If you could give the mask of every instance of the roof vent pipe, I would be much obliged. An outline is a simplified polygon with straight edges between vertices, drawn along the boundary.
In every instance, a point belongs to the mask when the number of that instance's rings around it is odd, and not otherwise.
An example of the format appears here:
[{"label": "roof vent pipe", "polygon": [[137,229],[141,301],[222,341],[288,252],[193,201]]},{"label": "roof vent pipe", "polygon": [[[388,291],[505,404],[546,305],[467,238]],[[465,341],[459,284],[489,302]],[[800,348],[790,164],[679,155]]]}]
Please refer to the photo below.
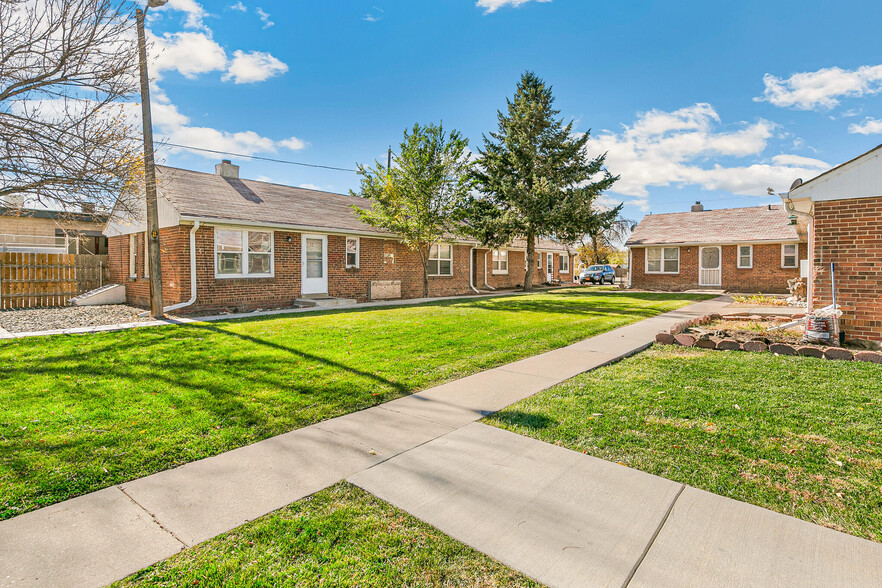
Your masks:
[{"label": "roof vent pipe", "polygon": [[696,201],[696,202],[691,208],[691,212],[699,212],[704,211],[704,208],[700,201]]},{"label": "roof vent pipe", "polygon": [[239,179],[239,166],[231,163],[231,160],[224,159],[221,163],[215,165],[215,170],[216,174],[225,178],[235,179]]}]

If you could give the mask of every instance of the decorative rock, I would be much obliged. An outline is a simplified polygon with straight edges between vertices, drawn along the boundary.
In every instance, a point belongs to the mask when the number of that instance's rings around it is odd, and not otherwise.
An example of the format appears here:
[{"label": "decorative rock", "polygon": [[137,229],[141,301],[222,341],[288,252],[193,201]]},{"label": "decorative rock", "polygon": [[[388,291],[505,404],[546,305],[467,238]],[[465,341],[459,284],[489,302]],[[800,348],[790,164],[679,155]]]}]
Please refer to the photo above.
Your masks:
[{"label": "decorative rock", "polygon": [[695,343],[695,337],[688,334],[682,333],[675,336],[674,338],[677,344],[687,347],[692,347]]},{"label": "decorative rock", "polygon": [[696,342],[695,346],[699,348],[709,349],[714,350],[712,349],[717,349],[717,342],[712,339],[701,339]]},{"label": "decorative rock", "polygon": [[764,317],[763,317],[760,315],[750,315],[748,318],[749,321],[754,321],[754,322],[758,321],[762,321]]},{"label": "decorative rock", "polygon": [[738,341],[730,339],[725,339],[718,342],[715,349],[722,350],[741,350],[741,345]]},{"label": "decorative rock", "polygon": [[712,313],[708,315],[707,316],[708,320],[711,321],[720,320],[722,319],[722,315],[718,313]]},{"label": "decorative rock", "polygon": [[744,343],[741,346],[744,351],[757,352],[764,352],[768,350],[768,347],[766,343],[760,340],[752,340]]},{"label": "decorative rock", "polygon": [[674,336],[669,333],[661,332],[657,334],[655,339],[656,343],[668,345],[673,345],[675,342]]},{"label": "decorative rock", "polygon": [[825,350],[824,355],[825,358],[831,360],[842,360],[849,361],[853,360],[854,356],[852,352],[846,349],[837,347],[832,347]]},{"label": "decorative rock", "polygon": [[882,364],[882,353],[871,351],[861,351],[854,354],[854,358],[855,360]]},{"label": "decorative rock", "polygon": [[675,325],[669,330],[672,335],[676,335],[682,333],[685,329],[685,327],[683,323],[679,323]]},{"label": "decorative rock", "polygon": [[801,356],[820,358],[824,358],[824,350],[816,347],[808,346],[797,347],[797,353]]},{"label": "decorative rock", "polygon": [[791,346],[786,344],[776,343],[769,346],[769,351],[776,354],[781,355],[785,355],[792,356],[797,355],[797,351]]}]

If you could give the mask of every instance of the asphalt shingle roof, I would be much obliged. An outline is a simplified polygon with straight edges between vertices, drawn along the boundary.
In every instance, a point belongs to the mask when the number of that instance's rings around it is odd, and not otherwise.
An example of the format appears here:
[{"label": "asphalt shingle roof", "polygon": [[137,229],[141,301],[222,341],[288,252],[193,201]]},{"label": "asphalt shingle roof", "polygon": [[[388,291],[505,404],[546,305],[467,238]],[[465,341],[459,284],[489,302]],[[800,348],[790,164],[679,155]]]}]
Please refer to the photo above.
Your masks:
[{"label": "asphalt shingle roof", "polygon": [[788,214],[782,205],[725,209],[651,215],[645,216],[632,233],[625,245],[630,246],[689,243],[711,244],[718,243],[737,243],[798,241],[799,237],[796,226],[788,225]]},{"label": "asphalt shingle roof", "polygon": [[[391,236],[388,232],[363,223],[351,206],[370,209],[370,201],[358,197],[245,179],[230,179],[220,175],[164,166],[157,166],[157,183],[160,191],[182,217],[195,217],[201,219],[215,219],[233,224],[238,223],[282,225],[320,229],[331,229],[357,234]],[[564,251],[565,247],[556,242],[537,238],[537,248]],[[519,239],[512,243],[512,247],[526,247],[525,240]]]},{"label": "asphalt shingle roof", "polygon": [[363,223],[353,209],[353,205],[365,209],[371,207],[368,200],[351,196],[245,179],[230,179],[219,175],[157,165],[157,182],[160,192],[182,216],[231,222],[260,223],[331,229],[362,234],[388,235],[388,232]]}]

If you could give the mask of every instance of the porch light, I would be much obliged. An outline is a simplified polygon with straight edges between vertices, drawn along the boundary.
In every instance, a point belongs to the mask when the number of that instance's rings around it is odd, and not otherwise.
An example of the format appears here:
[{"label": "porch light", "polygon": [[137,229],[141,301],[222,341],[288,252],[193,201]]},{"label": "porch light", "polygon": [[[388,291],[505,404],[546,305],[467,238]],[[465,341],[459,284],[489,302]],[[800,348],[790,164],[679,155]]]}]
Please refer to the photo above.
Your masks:
[{"label": "porch light", "polygon": [[791,225],[796,225],[797,223],[797,217],[795,214],[791,214],[788,218],[788,224]]}]

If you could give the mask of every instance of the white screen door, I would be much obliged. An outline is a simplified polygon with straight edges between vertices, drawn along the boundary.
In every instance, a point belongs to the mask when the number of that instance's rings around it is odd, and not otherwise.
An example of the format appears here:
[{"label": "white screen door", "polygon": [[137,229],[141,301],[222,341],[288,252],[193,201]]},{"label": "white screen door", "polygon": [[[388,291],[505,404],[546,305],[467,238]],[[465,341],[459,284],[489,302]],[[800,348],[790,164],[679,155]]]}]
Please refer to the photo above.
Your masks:
[{"label": "white screen door", "polygon": [[717,246],[701,247],[699,251],[700,263],[700,267],[699,286],[713,286],[717,287],[721,286],[721,248]]},{"label": "white screen door", "polygon": [[318,235],[302,235],[302,294],[323,294],[328,292],[327,263],[327,237]]},{"label": "white screen door", "polygon": [[547,281],[549,282],[553,281],[554,277],[554,268],[553,253],[546,253],[546,265]]}]

